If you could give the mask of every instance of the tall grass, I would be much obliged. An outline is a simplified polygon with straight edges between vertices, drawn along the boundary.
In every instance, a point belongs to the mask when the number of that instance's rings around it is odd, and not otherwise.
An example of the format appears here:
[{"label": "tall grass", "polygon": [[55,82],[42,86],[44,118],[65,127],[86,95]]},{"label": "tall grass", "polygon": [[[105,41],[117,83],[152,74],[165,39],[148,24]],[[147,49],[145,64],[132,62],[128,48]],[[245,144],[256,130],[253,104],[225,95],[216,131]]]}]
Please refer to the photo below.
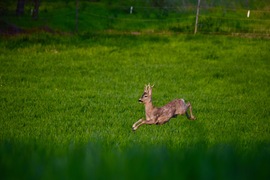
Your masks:
[{"label": "tall grass", "polygon": [[[1,39],[0,46],[0,155],[1,177],[5,179],[30,178],[58,179],[63,178],[93,178],[110,179],[186,178],[263,179],[269,178],[269,106],[269,84],[269,41],[262,39],[247,39],[222,36],[191,35],[167,36],[154,36],[109,35],[90,33],[85,33],[77,36],[69,36],[59,37],[55,35],[41,34],[33,36],[25,35]],[[162,126],[142,126],[134,133],[131,129],[131,125],[140,118],[144,117],[144,107],[136,102],[143,90],[144,84],[149,82],[155,84],[153,92],[153,101],[156,106],[161,106],[175,98],[184,98],[192,103],[197,121],[190,121],[183,117],[179,117]]]}]

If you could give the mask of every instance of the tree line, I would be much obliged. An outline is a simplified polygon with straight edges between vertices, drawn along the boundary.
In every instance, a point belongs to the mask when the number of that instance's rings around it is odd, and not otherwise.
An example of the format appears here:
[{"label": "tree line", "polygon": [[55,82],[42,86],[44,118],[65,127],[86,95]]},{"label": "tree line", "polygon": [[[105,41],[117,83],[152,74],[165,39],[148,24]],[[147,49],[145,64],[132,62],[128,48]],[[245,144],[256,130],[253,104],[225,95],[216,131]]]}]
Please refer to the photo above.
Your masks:
[{"label": "tree line", "polygon": [[[40,2],[40,0],[32,0],[32,4],[33,8],[32,7],[31,14],[33,19],[37,19],[38,17]],[[19,16],[23,15],[24,13],[24,9],[26,1],[27,0],[18,0],[17,2],[16,15]]]}]

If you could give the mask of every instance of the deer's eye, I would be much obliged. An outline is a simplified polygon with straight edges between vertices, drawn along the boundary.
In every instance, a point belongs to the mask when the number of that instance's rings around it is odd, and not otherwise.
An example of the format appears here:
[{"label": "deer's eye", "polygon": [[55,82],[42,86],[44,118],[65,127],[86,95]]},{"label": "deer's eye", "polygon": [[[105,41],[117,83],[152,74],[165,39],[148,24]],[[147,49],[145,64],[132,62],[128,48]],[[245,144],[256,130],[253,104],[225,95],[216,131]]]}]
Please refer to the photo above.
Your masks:
[{"label": "deer's eye", "polygon": [[144,95],[144,97],[149,97],[146,95]]}]

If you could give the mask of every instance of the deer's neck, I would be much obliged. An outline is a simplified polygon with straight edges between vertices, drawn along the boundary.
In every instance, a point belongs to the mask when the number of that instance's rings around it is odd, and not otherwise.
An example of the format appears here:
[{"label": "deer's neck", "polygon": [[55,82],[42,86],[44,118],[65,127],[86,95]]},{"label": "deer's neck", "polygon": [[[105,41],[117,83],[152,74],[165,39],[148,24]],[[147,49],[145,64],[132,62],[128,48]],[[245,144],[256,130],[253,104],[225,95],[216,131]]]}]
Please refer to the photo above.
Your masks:
[{"label": "deer's neck", "polygon": [[147,116],[151,116],[151,114],[155,108],[152,103],[153,102],[149,102],[145,104],[145,111]]}]

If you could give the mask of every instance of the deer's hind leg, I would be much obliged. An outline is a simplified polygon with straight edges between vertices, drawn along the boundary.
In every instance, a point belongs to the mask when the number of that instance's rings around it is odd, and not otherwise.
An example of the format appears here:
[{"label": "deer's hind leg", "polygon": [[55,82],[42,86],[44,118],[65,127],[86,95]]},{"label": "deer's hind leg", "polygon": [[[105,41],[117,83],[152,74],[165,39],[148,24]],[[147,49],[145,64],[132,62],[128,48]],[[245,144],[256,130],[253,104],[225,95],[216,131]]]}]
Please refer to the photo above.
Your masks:
[{"label": "deer's hind leg", "polygon": [[[194,115],[192,113],[192,107],[189,101],[186,105],[186,112],[185,113],[188,119],[193,120],[195,120],[196,119]],[[189,108],[190,115],[188,114],[188,110]]]}]

